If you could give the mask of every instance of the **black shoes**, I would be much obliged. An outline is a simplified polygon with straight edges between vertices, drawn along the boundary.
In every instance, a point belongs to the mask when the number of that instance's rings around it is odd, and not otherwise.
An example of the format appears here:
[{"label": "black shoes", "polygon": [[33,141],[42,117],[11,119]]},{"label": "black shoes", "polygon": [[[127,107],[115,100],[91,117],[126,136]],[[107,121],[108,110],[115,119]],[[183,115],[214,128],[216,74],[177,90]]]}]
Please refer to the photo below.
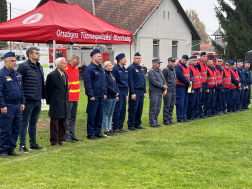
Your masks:
[{"label": "black shoes", "polygon": [[147,128],[143,127],[141,125],[139,126],[135,126],[136,129],[145,129]]},{"label": "black shoes", "polygon": [[122,133],[124,132],[118,129],[114,129],[113,132],[116,133]]},{"label": "black shoes", "polygon": [[162,123],[165,125],[171,125],[171,123],[167,122],[169,123]]},{"label": "black shoes", "polygon": [[11,151],[13,152],[8,152],[8,155],[11,156],[19,156],[21,155],[14,152],[16,151]]},{"label": "black shoes", "polygon": [[2,153],[4,154],[0,154],[1,157],[4,158],[10,158],[10,156],[6,153]]},{"label": "black shoes", "polygon": [[99,138],[93,135],[91,136],[87,136],[88,139],[93,140],[98,140]]},{"label": "black shoes", "polygon": [[27,148],[25,146],[21,146],[19,149],[19,152],[24,153],[29,153]]},{"label": "black shoes", "polygon": [[76,137],[75,138],[71,138],[72,140],[77,141],[82,141],[84,140]]},{"label": "black shoes", "polygon": [[137,128],[133,127],[128,127],[129,130],[134,131],[139,130]]},{"label": "black shoes", "polygon": [[64,141],[68,142],[69,143],[75,143],[77,141],[70,139],[65,139]]},{"label": "black shoes", "polygon": [[101,134],[96,134],[94,135],[98,138],[105,138],[107,137]]},{"label": "black shoes", "polygon": [[156,128],[160,127],[160,125],[151,125],[150,127]]},{"label": "black shoes", "polygon": [[120,129],[120,131],[124,132],[128,132],[128,130]]},{"label": "black shoes", "polygon": [[40,150],[45,150],[47,149],[40,146],[37,144],[33,145],[35,146],[30,146],[30,150],[35,150],[33,149]]},{"label": "black shoes", "polygon": [[176,124],[178,123],[174,123],[173,121],[170,121],[170,124]]}]

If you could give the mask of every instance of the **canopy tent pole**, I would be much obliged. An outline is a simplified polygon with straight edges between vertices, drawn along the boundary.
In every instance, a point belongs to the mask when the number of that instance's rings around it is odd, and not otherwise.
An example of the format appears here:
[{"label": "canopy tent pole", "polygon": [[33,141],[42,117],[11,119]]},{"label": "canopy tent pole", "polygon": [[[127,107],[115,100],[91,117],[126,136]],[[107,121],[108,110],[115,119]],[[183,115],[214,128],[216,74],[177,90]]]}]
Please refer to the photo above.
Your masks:
[{"label": "canopy tent pole", "polygon": [[[73,51],[72,52],[73,48],[72,50],[72,44],[70,44],[70,56],[68,57],[72,57]],[[66,61],[68,61],[67,59]]]},{"label": "canopy tent pole", "polygon": [[53,69],[54,71],[56,67],[55,66],[56,52],[56,42],[57,41],[53,40]]}]

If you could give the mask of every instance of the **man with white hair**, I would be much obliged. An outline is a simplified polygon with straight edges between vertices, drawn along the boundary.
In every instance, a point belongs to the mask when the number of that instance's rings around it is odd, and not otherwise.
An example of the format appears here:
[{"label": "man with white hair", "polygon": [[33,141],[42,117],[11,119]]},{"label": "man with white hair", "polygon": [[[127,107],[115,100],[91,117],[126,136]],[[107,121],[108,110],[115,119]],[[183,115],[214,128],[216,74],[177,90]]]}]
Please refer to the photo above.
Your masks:
[{"label": "man with white hair", "polygon": [[63,143],[66,134],[66,130],[65,125],[66,127],[67,109],[67,105],[69,100],[68,87],[68,77],[66,73],[64,72],[66,69],[67,63],[65,59],[66,58],[58,58],[57,57],[56,62],[57,69],[56,69],[47,76],[46,85],[46,98],[47,104],[51,105],[50,106],[48,114],[51,118],[50,123],[50,141],[52,146],[66,146]]},{"label": "man with white hair", "polygon": [[19,156],[19,154],[15,153],[14,150],[16,147],[16,143],[18,138],[18,134],[20,129],[20,123],[21,111],[23,111],[25,107],[25,100],[24,93],[22,85],[22,76],[16,71],[14,69],[16,65],[16,60],[14,52],[9,52],[4,55],[4,61],[5,65],[3,69],[0,70],[0,110],[1,108],[0,117],[0,156],[3,158],[9,158],[9,156]]}]

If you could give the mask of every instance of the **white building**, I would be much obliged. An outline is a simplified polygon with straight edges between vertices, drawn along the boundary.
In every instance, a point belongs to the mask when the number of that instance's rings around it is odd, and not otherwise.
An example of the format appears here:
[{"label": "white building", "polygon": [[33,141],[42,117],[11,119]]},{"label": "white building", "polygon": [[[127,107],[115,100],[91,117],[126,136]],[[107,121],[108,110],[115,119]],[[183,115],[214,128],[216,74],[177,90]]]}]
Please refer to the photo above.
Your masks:
[{"label": "white building", "polygon": [[[200,37],[196,30],[190,21],[178,0],[140,0],[136,1],[128,0],[95,0],[95,15],[112,24],[121,28],[132,32],[133,36],[133,40],[132,45],[112,45],[112,47],[115,51],[114,56],[120,53],[126,53],[127,65],[131,64],[135,52],[139,52],[142,56],[142,62],[149,70],[152,65],[152,59],[157,58],[166,63],[160,67],[166,67],[167,57],[175,57],[178,61],[184,54],[191,55],[191,45],[193,40],[200,40]],[[77,4],[92,13],[93,11],[92,0],[68,0],[69,3]],[[40,0],[44,2],[48,0]]]}]

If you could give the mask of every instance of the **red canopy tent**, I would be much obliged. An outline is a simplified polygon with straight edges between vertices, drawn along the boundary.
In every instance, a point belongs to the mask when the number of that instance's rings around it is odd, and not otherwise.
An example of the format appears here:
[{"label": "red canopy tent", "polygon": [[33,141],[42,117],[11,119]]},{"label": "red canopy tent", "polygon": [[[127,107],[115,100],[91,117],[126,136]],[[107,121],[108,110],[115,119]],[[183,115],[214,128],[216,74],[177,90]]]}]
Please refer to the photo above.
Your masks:
[{"label": "red canopy tent", "polygon": [[78,5],[72,4],[61,3],[53,1],[48,1],[48,2],[29,12],[11,20],[0,23],[0,41],[11,41],[33,43],[53,43],[54,52],[53,55],[54,56],[53,60],[55,61],[55,46],[56,42],[59,44],[71,44],[75,43],[90,44],[132,44],[132,33],[128,31],[119,28],[109,23],[90,13]]},{"label": "red canopy tent", "polygon": [[79,6],[72,4],[60,3],[53,1],[48,1],[47,3],[25,14],[13,19],[0,24],[0,41],[12,41],[36,43],[52,43],[53,40],[56,40],[58,44],[80,43],[87,44],[101,43],[104,44],[132,44],[132,33],[128,31],[119,28],[95,16]]}]

